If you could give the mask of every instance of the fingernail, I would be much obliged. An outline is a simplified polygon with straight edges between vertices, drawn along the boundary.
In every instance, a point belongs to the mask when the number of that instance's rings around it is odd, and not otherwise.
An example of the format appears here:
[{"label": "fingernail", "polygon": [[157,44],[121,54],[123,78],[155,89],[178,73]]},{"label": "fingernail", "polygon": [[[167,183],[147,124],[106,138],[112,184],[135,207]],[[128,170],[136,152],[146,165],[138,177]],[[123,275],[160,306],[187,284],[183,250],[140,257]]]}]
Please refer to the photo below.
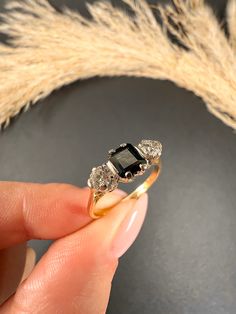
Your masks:
[{"label": "fingernail", "polygon": [[117,189],[115,190],[111,193],[117,194],[115,195],[122,196],[123,197],[127,195],[128,194],[124,191],[120,189]]},{"label": "fingernail", "polygon": [[103,197],[99,201],[96,207],[98,208],[96,209],[103,208],[114,206],[118,203],[119,203],[121,199],[123,199],[126,195],[127,197],[127,193],[124,192],[124,191],[117,189],[110,193],[108,193]]},{"label": "fingernail", "polygon": [[146,193],[137,200],[133,208],[129,212],[125,218],[120,224],[112,241],[111,248],[110,248],[112,256],[118,258],[122,256],[129,248],[133,243],[137,237],[139,233],[145,218],[148,202],[148,198]]}]

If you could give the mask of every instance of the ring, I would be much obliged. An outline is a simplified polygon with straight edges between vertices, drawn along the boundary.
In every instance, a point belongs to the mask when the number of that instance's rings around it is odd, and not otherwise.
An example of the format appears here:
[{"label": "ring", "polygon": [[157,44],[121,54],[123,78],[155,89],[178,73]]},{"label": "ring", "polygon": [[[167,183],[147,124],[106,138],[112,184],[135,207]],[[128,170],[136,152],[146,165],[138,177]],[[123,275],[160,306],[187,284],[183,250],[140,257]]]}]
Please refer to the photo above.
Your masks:
[{"label": "ring", "polygon": [[121,201],[129,199],[136,199],[138,198],[149,189],[159,176],[161,168],[161,163],[160,158],[162,151],[162,145],[159,141],[149,140],[142,140],[137,146],[127,143],[121,144],[117,149],[111,149],[108,153],[108,161],[100,166],[93,168],[88,181],[88,185],[91,191],[88,206],[89,215],[95,219],[105,215],[114,205],[104,208],[95,208],[100,199],[108,193],[114,191],[118,186],[119,182],[126,183],[133,182],[136,177],[144,174],[146,170],[152,167],[153,169],[149,177],[130,194],[122,199]]}]

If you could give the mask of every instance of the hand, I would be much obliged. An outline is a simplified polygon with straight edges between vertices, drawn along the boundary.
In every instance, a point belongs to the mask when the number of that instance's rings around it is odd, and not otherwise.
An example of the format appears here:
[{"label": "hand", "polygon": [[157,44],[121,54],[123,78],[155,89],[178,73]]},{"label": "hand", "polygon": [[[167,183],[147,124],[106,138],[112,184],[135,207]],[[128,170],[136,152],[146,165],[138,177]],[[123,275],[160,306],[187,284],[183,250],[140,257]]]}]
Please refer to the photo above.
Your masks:
[{"label": "hand", "polygon": [[[34,268],[34,255],[32,250],[28,252],[25,271],[16,291],[0,308],[0,314],[41,313],[45,314],[58,313],[100,314],[105,313],[108,303],[112,279],[118,264],[118,258],[125,253],[135,239],[142,225],[147,210],[147,197],[145,193],[138,201],[130,200],[116,205],[108,215],[100,219],[92,221],[87,212],[87,205],[89,194],[89,189],[80,189],[70,185],[62,184],[33,184],[0,182],[0,247],[1,251],[0,276],[3,280],[0,285],[1,295],[9,293],[7,289],[9,281],[13,281],[12,275],[15,270],[9,269],[10,263],[6,264],[8,254],[22,243],[31,239],[54,239],[56,240]],[[110,194],[109,198],[117,200],[124,196],[124,192],[117,190]]]}]

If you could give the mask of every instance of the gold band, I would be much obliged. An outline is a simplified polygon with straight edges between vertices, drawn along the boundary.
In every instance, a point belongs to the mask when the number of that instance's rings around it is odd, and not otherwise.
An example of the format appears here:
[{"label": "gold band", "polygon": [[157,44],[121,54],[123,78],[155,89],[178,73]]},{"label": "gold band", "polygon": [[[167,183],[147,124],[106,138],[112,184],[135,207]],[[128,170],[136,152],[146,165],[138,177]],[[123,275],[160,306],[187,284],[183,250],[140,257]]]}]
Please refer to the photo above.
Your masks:
[{"label": "gold band", "polygon": [[157,163],[152,165],[152,171],[148,178],[131,193],[127,196],[122,199],[117,203],[113,204],[109,207],[96,209],[96,206],[98,202],[106,193],[98,192],[93,189],[91,189],[91,191],[88,206],[89,215],[94,219],[97,219],[105,215],[115,206],[121,202],[124,201],[131,199],[137,199],[149,189],[157,179],[159,177],[161,170],[161,161],[162,160],[158,159]]}]

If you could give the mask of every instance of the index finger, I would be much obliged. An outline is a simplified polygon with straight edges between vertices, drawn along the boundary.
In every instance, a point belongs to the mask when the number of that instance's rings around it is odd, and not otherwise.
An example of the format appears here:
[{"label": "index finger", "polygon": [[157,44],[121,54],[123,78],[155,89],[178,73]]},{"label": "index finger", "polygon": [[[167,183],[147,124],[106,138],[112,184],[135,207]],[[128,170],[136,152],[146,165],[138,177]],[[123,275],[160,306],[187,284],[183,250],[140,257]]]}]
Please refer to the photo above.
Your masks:
[{"label": "index finger", "polygon": [[77,230],[92,221],[87,212],[87,206],[89,195],[89,189],[83,189],[67,184],[38,184],[28,183],[6,182],[0,182],[0,248],[5,248],[11,245],[31,239],[54,239],[62,237]]}]

